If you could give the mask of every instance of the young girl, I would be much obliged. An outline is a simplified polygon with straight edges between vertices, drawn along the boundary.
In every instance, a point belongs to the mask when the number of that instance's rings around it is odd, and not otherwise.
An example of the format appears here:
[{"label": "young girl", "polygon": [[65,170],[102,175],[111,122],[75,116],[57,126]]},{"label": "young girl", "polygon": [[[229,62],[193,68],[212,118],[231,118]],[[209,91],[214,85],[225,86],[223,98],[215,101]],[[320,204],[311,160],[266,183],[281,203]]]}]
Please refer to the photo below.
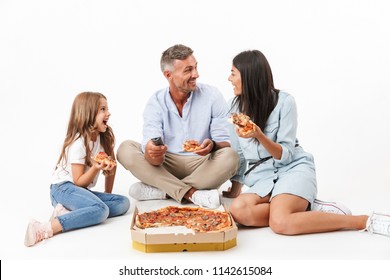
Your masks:
[{"label": "young girl", "polygon": [[[114,146],[115,138],[111,127],[107,124],[111,114],[108,110],[107,100],[105,96],[99,93],[91,92],[84,92],[77,95],[73,103],[66,136],[58,162],[52,178],[50,190],[52,204],[55,208],[52,216],[49,222],[40,222],[33,220],[29,223],[25,237],[25,246],[31,246],[58,233],[86,227],[101,223],[108,218],[125,214],[130,206],[129,198],[119,195],[111,194],[115,176],[116,166],[112,163],[96,163],[92,158],[100,152],[105,152],[114,159]],[[96,183],[101,170],[105,176],[105,193],[90,190]]]},{"label": "young girl", "polygon": [[[237,196],[232,202],[230,210],[235,220],[242,225],[260,227],[270,226],[273,231],[280,234],[291,235],[324,232],[346,229],[366,230],[370,232],[390,236],[390,216],[377,213],[373,213],[370,217],[366,215],[353,216],[347,211],[337,210],[337,204],[327,205],[323,202],[315,200],[317,192],[316,174],[313,156],[303,150],[296,137],[297,127],[297,111],[294,98],[286,92],[280,91],[274,87],[271,69],[265,56],[258,50],[240,52],[234,59],[229,80],[232,84],[235,96],[232,102],[232,111],[244,113],[251,118],[255,124],[255,130],[247,134],[241,129],[237,127],[232,133],[231,140],[232,147],[239,153],[241,161],[239,173],[232,179],[232,188],[224,194],[228,196]],[[250,188],[244,193],[240,194],[243,182]],[[329,210],[332,206],[336,211]],[[306,211],[309,209],[318,211]]]}]

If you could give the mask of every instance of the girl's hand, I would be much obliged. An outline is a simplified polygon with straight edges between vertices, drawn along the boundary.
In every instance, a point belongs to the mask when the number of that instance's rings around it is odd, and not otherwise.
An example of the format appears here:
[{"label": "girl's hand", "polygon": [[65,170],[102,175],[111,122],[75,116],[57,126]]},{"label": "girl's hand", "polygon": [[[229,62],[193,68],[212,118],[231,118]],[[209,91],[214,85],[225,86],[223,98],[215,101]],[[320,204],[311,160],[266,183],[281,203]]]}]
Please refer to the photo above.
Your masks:
[{"label": "girl's hand", "polygon": [[93,160],[92,159],[93,165],[93,167],[100,170],[105,171],[109,171],[113,170],[113,169],[115,166],[115,164],[113,164],[107,161],[103,161],[102,163],[97,162]]},{"label": "girl's hand", "polygon": [[93,167],[99,169],[97,170],[101,170],[104,176],[108,177],[114,174],[115,172],[116,165],[108,161],[104,161],[101,163],[94,161]]}]

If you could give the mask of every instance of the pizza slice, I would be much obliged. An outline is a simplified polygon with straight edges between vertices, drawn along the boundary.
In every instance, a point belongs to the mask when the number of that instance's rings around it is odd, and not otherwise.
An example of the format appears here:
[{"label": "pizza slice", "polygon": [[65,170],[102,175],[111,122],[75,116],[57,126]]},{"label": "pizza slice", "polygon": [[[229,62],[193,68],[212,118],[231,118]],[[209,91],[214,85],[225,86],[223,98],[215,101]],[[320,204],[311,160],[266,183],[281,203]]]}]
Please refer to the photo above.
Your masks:
[{"label": "pizza slice", "polygon": [[242,113],[233,113],[229,119],[227,120],[230,122],[235,125],[239,127],[243,134],[248,134],[255,131],[255,125],[248,116]]},{"label": "pizza slice", "polygon": [[110,165],[116,166],[116,161],[110,156],[109,156],[104,152],[99,152],[96,156],[92,158],[95,161],[99,163],[112,164]]},{"label": "pizza slice", "polygon": [[186,140],[183,144],[182,146],[184,151],[189,152],[193,152],[201,149],[201,145],[198,141],[194,140]]}]

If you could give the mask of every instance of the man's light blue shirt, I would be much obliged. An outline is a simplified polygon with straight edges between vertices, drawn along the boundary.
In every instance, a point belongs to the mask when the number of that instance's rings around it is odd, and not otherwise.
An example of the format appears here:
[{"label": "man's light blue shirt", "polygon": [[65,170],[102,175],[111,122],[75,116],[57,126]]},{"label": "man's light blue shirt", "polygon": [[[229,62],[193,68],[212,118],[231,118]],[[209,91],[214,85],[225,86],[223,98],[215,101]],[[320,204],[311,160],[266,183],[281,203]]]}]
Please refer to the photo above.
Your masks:
[{"label": "man's light blue shirt", "polygon": [[196,140],[201,143],[207,138],[219,142],[225,141],[229,142],[229,135],[227,117],[228,119],[228,108],[227,103],[218,89],[209,85],[198,83],[196,89],[191,94],[183,108],[182,117],[179,114],[178,110],[171,97],[169,92],[169,88],[162,89],[156,92],[148,101],[144,111],[144,116],[142,150],[145,151],[145,145],[151,138],[158,137],[162,137],[164,142],[168,147],[168,152],[183,155],[194,155],[193,153],[183,152],[182,146],[185,140]]}]

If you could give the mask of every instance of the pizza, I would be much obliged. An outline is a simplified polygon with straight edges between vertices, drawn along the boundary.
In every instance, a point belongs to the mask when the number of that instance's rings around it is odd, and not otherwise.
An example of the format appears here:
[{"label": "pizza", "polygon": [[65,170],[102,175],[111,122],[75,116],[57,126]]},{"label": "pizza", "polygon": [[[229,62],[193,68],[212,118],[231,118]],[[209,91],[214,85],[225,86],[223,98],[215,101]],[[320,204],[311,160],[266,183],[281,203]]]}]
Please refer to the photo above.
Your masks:
[{"label": "pizza", "polygon": [[197,232],[204,232],[221,231],[231,227],[232,226],[232,222],[228,213],[224,211],[214,210],[197,207],[188,207],[169,206],[152,211],[140,213],[136,215],[135,225],[139,228],[143,229],[148,228],[178,226],[184,226]]},{"label": "pizza", "polygon": [[183,144],[182,146],[184,151],[189,152],[193,152],[201,149],[200,145],[201,145],[198,141],[194,140],[186,140]]},{"label": "pizza", "polygon": [[229,119],[230,122],[239,127],[242,133],[244,134],[248,134],[255,131],[255,124],[250,120],[249,116],[246,115],[242,113],[233,113]]},{"label": "pizza", "polygon": [[112,164],[110,165],[116,166],[116,161],[110,156],[109,156],[104,152],[99,152],[96,156],[92,158],[95,161],[99,163]]}]

